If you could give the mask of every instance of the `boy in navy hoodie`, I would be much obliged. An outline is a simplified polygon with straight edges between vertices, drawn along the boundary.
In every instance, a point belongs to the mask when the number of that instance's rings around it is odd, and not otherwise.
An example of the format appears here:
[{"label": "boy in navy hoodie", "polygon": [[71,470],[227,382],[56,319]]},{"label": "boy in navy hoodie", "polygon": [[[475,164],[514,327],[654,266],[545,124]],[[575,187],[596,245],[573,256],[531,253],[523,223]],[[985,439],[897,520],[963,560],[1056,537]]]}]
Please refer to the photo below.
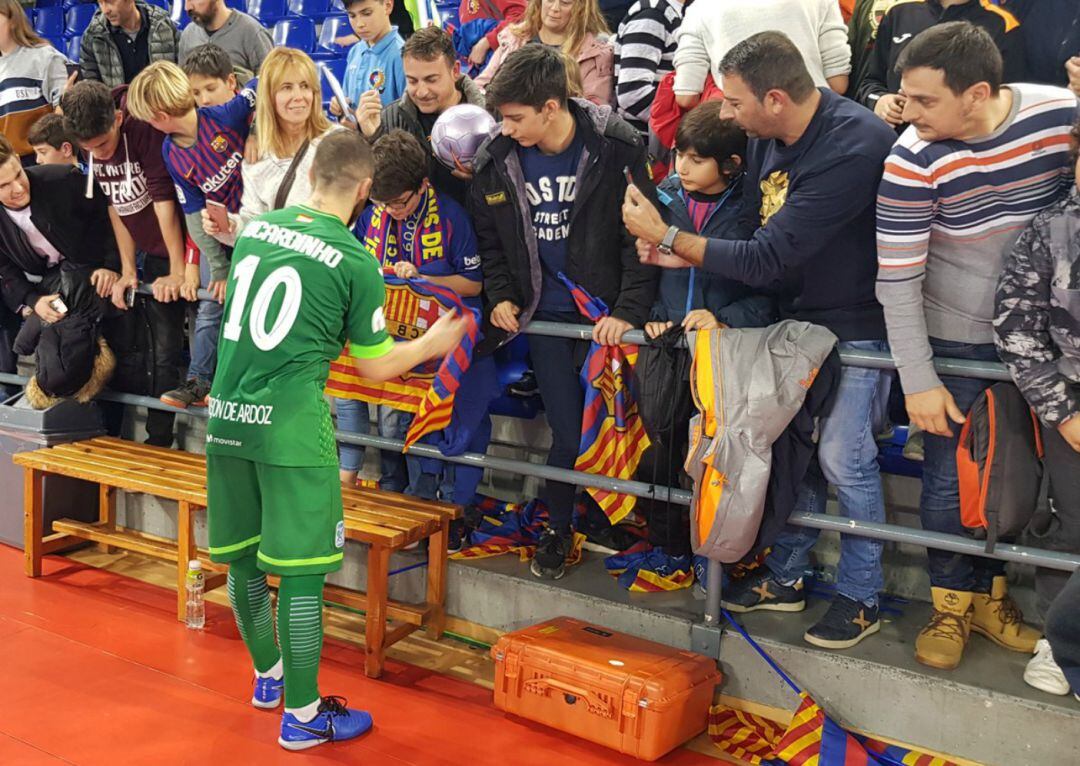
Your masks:
[{"label": "boy in navy hoodie", "polygon": [[[739,239],[748,237],[753,231],[743,217],[743,180],[748,136],[733,121],[720,118],[721,101],[709,101],[692,109],[680,123],[675,142],[675,171],[657,187],[664,223],[708,237]],[[644,333],[654,339],[678,324],[686,331],[721,327],[764,327],[775,320],[774,299],[742,284],[692,267],[661,271],[657,297]],[[683,558],[690,554],[689,516],[685,507],[641,499],[638,506],[648,518],[651,543],[672,559],[668,562],[673,569],[686,568]],[[688,434],[685,427],[673,429],[674,443],[655,445],[645,453],[636,472],[639,481],[671,486],[678,485]]]}]

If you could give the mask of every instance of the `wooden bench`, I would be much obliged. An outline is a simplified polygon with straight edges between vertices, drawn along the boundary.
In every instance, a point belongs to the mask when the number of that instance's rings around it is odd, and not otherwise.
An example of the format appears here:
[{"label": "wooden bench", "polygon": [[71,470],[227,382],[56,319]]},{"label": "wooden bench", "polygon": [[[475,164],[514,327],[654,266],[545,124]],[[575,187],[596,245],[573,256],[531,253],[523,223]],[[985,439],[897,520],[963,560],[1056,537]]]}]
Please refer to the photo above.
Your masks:
[{"label": "wooden bench", "polygon": [[[177,617],[186,619],[186,563],[196,558],[205,563],[207,591],[225,583],[226,567],[209,562],[208,551],[196,548],[193,530],[194,515],[206,507],[206,463],[203,455],[145,445],[113,438],[98,438],[16,454],[12,460],[24,468],[25,503],[24,510],[25,575],[40,577],[43,557],[82,539],[172,562],[176,565]],[[343,490],[346,538],[369,545],[367,594],[327,585],[325,599],[366,612],[365,643],[365,674],[374,678],[382,673],[386,648],[422,626],[434,640],[440,638],[444,630],[448,532],[450,522],[461,516],[461,507],[372,489]],[[99,484],[99,518],[92,523],[64,519],[53,522],[51,531],[43,528],[43,477],[50,472]],[[116,525],[116,490],[148,494],[178,502],[177,540],[170,540]],[[390,553],[428,538],[426,602],[415,605],[388,600]]]}]

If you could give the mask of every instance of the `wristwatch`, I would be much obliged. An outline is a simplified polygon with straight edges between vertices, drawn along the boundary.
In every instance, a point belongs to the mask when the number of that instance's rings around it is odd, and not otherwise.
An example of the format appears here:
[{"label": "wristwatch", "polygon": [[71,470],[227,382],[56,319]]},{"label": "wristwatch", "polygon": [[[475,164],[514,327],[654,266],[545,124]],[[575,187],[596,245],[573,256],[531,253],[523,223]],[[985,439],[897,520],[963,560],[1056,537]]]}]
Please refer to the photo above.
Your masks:
[{"label": "wristwatch", "polygon": [[664,255],[672,255],[675,238],[680,231],[677,226],[672,225],[668,229],[663,238],[657,245],[657,250]]}]

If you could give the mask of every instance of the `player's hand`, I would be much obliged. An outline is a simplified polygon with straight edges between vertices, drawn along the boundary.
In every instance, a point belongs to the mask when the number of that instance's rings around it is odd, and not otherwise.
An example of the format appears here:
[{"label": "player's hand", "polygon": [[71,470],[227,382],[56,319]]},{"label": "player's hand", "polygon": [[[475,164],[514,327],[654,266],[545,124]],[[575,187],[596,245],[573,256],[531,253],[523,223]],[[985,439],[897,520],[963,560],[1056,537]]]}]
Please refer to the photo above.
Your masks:
[{"label": "player's hand", "polygon": [[459,345],[467,330],[468,326],[464,317],[456,312],[448,312],[440,317],[425,333],[419,340],[425,345],[425,355],[427,359],[443,358]]},{"label": "player's hand", "polygon": [[90,279],[91,284],[95,289],[100,298],[107,298],[111,296],[113,287],[120,278],[119,274],[112,270],[101,268],[92,272]]},{"label": "player's hand", "polygon": [[491,324],[498,328],[508,332],[515,333],[519,331],[520,327],[517,317],[521,312],[520,307],[510,301],[502,301],[493,308],[491,312]]},{"label": "player's hand", "polygon": [[674,323],[669,321],[668,322],[654,321],[645,324],[644,329],[646,336],[651,339],[655,339],[672,327]]},{"label": "player's hand", "polygon": [[33,308],[35,313],[46,323],[53,323],[57,322],[63,318],[64,314],[57,311],[51,306],[52,301],[60,297],[58,293],[40,297],[35,303]]},{"label": "player's hand", "polygon": [[943,385],[923,392],[907,395],[905,401],[911,424],[929,433],[950,438],[953,434],[949,421],[959,424],[965,423],[965,414],[958,408],[953,397]]},{"label": "player's hand", "polygon": [[618,346],[624,333],[632,329],[632,325],[628,322],[611,316],[601,318],[594,326],[592,333],[592,340],[595,342],[605,346]]},{"label": "player's hand", "polygon": [[481,37],[472,48],[469,55],[468,60],[470,64],[478,68],[483,66],[488,53],[492,49],[486,37]]},{"label": "player's hand", "polygon": [[134,289],[139,284],[136,275],[122,275],[114,284],[112,290],[112,302],[115,307],[121,310],[126,310],[128,307],[125,300],[125,293],[130,288]]},{"label": "player's hand", "polygon": [[213,280],[207,285],[207,290],[219,304],[223,304],[226,297],[226,290],[227,280]]},{"label": "player's hand", "polygon": [[888,93],[880,97],[875,104],[874,109],[874,113],[880,118],[890,125],[895,127],[903,124],[902,112],[906,101],[905,97],[899,94]]},{"label": "player's hand", "polygon": [[361,96],[355,113],[355,117],[361,133],[366,137],[371,138],[379,131],[381,124],[382,103],[378,91],[373,89],[364,92]]},{"label": "player's hand", "polygon": [[401,261],[393,263],[393,270],[396,277],[403,279],[409,279],[419,277],[419,272],[415,265],[409,262]]},{"label": "player's hand", "polygon": [[180,296],[187,301],[194,301],[198,300],[198,292],[200,281],[199,264],[185,263],[184,282],[180,289]]},{"label": "player's hand", "polygon": [[708,309],[695,309],[686,314],[681,324],[685,331],[704,330],[709,330],[724,327]]},{"label": "player's hand", "polygon": [[180,298],[180,290],[184,281],[183,275],[171,273],[166,276],[158,277],[151,285],[151,289],[156,300],[163,303],[168,303],[176,301]]}]

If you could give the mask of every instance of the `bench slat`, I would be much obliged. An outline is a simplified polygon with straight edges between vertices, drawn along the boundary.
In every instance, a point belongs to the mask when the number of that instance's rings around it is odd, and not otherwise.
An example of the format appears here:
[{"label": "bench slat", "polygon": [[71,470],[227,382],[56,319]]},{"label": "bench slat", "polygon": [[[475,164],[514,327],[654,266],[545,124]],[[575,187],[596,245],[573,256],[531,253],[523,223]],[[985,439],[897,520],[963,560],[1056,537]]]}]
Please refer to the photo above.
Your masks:
[{"label": "bench slat", "polygon": [[57,460],[68,460],[115,469],[122,471],[134,472],[157,476],[180,487],[201,489],[205,484],[205,471],[198,473],[189,472],[190,469],[180,469],[155,463],[150,463],[134,458],[119,457],[106,453],[79,449],[72,445],[60,445],[50,449],[52,457]]},{"label": "bench slat", "polygon": [[105,544],[175,563],[178,559],[176,543],[166,539],[121,528],[111,530],[97,523],[89,523],[66,519],[53,521],[54,530],[96,542]]},{"label": "bench slat", "polygon": [[202,487],[190,488],[167,488],[153,478],[141,474],[99,466],[84,460],[80,461],[67,458],[52,461],[46,456],[38,456],[33,453],[21,453],[13,457],[14,463],[46,472],[55,473],[136,492],[141,492],[175,500],[183,500],[204,508],[206,502],[205,491]]}]

